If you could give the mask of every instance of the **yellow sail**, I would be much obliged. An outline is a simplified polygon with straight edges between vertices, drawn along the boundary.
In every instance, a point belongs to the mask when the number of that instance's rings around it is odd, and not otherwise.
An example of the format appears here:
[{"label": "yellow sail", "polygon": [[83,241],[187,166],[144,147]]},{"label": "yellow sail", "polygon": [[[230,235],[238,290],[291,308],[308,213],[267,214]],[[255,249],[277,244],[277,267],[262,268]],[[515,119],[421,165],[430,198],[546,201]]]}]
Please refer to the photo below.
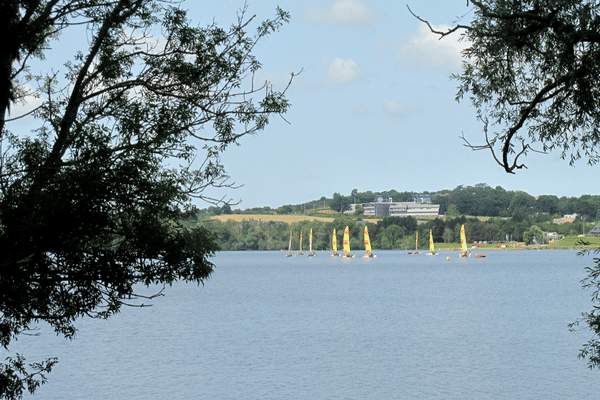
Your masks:
[{"label": "yellow sail", "polygon": [[345,256],[348,256],[350,253],[349,234],[349,228],[347,225],[344,231],[343,242],[343,252]]},{"label": "yellow sail", "polygon": [[416,246],[415,251],[418,251],[418,230],[416,233]]},{"label": "yellow sail", "polygon": [[310,229],[309,240],[309,250],[308,257],[311,257],[316,256],[316,252],[314,252],[312,248],[313,242],[313,235],[312,228]]},{"label": "yellow sail", "polygon": [[432,254],[435,251],[433,239],[432,235],[432,231],[430,229],[429,249],[429,250]]},{"label": "yellow sail", "polygon": [[302,247],[303,235],[302,230],[300,234],[299,250],[301,253],[302,251]]},{"label": "yellow sail", "polygon": [[336,229],[333,229],[332,245],[332,249],[333,253],[337,253],[337,244],[336,233]]},{"label": "yellow sail", "polygon": [[463,224],[461,227],[460,234],[461,246],[461,250],[460,257],[469,257],[471,253],[467,251],[467,247],[465,229]]},{"label": "yellow sail", "polygon": [[371,244],[368,231],[368,229],[365,225],[364,232],[364,238],[365,252],[366,254],[370,254],[372,251]]}]

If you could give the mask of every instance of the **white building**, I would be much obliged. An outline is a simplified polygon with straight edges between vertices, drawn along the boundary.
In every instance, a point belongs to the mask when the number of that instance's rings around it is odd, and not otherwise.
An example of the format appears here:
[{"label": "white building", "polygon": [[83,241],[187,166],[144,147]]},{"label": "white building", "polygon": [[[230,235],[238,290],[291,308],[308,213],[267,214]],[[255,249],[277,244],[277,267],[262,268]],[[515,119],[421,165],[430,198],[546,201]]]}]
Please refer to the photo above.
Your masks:
[{"label": "white building", "polygon": [[430,204],[419,202],[393,202],[391,197],[381,197],[381,195],[376,202],[362,204],[365,216],[397,216],[402,217],[411,216],[415,217],[424,216],[430,217],[439,215],[439,210],[440,206],[436,204]]}]

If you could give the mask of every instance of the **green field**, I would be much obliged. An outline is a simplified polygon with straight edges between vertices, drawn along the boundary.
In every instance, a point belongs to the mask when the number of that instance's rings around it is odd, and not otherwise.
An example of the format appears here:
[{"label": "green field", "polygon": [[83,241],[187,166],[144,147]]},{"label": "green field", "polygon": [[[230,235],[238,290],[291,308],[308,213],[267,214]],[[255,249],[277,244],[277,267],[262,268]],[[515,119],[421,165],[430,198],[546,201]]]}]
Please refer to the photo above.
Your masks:
[{"label": "green field", "polygon": [[[505,243],[500,244],[496,243],[476,246],[478,250],[497,250],[542,249],[584,249],[591,250],[600,249],[600,238],[594,237],[568,237],[557,241],[542,245],[526,245],[522,243]],[[435,246],[437,250],[452,250],[461,248],[459,243],[436,243]],[[499,247],[497,246],[504,244],[506,247]]]},{"label": "green field", "polygon": [[562,248],[585,249],[600,249],[600,238],[596,237],[568,237],[549,244],[547,247],[552,248]]}]

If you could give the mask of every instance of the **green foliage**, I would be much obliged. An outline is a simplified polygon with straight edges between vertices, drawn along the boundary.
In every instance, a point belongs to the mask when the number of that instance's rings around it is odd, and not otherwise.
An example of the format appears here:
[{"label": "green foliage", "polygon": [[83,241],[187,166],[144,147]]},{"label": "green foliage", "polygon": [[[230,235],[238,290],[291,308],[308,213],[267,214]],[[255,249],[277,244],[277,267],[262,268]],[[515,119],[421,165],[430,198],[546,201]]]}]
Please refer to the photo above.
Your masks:
[{"label": "green foliage", "polygon": [[[11,37],[10,46],[0,47],[0,127],[3,152],[0,167],[0,246],[3,250],[0,272],[0,344],[7,349],[12,341],[44,321],[67,338],[76,334],[75,321],[83,315],[105,319],[118,312],[124,304],[138,305],[149,297],[136,295],[138,285],[167,284],[180,280],[202,283],[213,271],[212,257],[229,231],[213,233],[194,221],[197,215],[190,201],[197,197],[216,204],[215,213],[232,213],[230,206],[205,195],[207,187],[231,187],[219,154],[242,137],[264,129],[272,115],[284,114],[290,106],[284,91],[275,91],[269,82],[258,88],[248,81],[261,65],[252,53],[257,43],[289,20],[288,14],[278,9],[276,17],[257,25],[255,33],[248,33],[254,20],[241,10],[237,24],[226,30],[212,23],[205,27],[193,27],[184,10],[169,1],[124,0],[117,2],[98,0],[35,2],[21,0],[3,8],[2,37]],[[32,392],[56,361],[26,365],[21,357],[0,365],[3,398],[21,398],[23,388]],[[33,71],[30,60],[51,50],[48,42],[60,37],[59,33],[75,36],[83,23],[89,43],[60,71]],[[26,83],[38,86],[34,94],[42,103],[33,115],[39,127],[35,132],[11,131],[12,125],[4,119],[11,102],[25,99]],[[248,228],[242,248],[259,248],[262,240]],[[152,32],[160,32],[162,37],[151,37]]]},{"label": "green foliage", "polygon": [[[535,235],[538,244],[542,244],[543,232],[556,232],[562,236],[576,235],[581,232],[581,222],[577,222],[558,225],[551,223],[542,223],[534,225],[528,221],[517,221],[513,219],[491,218],[484,221],[474,218],[461,217],[453,219],[435,218],[417,226],[417,220],[411,217],[385,217],[376,224],[367,220],[373,249],[413,249],[415,245],[415,233],[419,231],[419,249],[428,249],[430,229],[435,243],[458,243],[460,228],[464,223],[468,242],[492,242],[525,241],[530,244]],[[307,220],[291,224],[280,222],[260,222],[252,220],[249,214],[249,219],[242,222],[211,220],[198,221],[193,223],[207,228],[217,236],[220,248],[224,250],[276,250],[287,249],[290,231],[294,231],[293,244],[297,250],[300,230],[304,233],[304,249],[308,248],[308,232],[313,228],[313,249],[318,250],[330,250],[333,228],[337,231],[339,244],[346,225],[350,228],[352,249],[362,249],[363,225],[349,216],[340,216],[332,222],[312,221]]]},{"label": "green foliage", "polygon": [[347,197],[343,196],[338,193],[334,193],[330,205],[331,210],[341,213],[350,209],[350,204],[352,204],[352,197]]},{"label": "green foliage", "polygon": [[[450,204],[447,209],[446,214],[447,217],[450,218],[455,218],[459,216],[459,214],[458,209],[456,204]],[[475,214],[471,214],[469,215],[473,215]]]},{"label": "green foliage", "polygon": [[526,245],[534,244],[534,243],[538,244],[542,244],[544,236],[543,237],[543,232],[538,226],[534,225],[533,225],[523,234],[523,239]]},{"label": "green foliage", "polygon": [[9,357],[5,360],[7,364],[0,364],[0,398],[10,400],[16,400],[22,398],[25,390],[32,394],[36,391],[39,386],[47,382],[46,374],[50,373],[54,365],[58,362],[56,358],[50,358],[40,363],[33,363],[26,366],[25,359],[22,355],[18,354],[14,357]]},{"label": "green foliage", "polygon": [[379,247],[382,249],[396,249],[401,248],[402,242],[404,235],[404,231],[402,227],[398,225],[392,224],[380,230],[377,236],[377,240],[379,240]]},{"label": "green foliage", "polygon": [[518,161],[520,156],[526,154],[536,145],[543,151],[556,150],[572,164],[581,157],[593,164],[599,160],[598,145],[600,141],[600,95],[597,89],[597,78],[600,72],[600,10],[596,0],[485,0],[470,2],[474,5],[473,20],[467,25],[462,25],[465,39],[471,45],[463,52],[465,64],[462,74],[454,76],[460,83],[457,99],[468,96],[477,110],[478,119],[482,121],[486,135],[486,147],[491,148],[497,161],[508,173],[525,166]]},{"label": "green foliage", "polygon": [[282,206],[276,209],[276,213],[279,214],[291,214],[293,211],[293,207],[290,205],[284,205],[286,206]]}]

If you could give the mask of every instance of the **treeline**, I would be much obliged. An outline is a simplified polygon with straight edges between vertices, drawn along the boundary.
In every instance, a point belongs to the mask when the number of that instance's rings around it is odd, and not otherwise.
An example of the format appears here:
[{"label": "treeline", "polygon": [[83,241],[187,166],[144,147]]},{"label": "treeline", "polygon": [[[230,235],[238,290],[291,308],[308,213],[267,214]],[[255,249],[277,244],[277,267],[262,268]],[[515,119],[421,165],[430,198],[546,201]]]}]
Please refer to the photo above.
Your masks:
[{"label": "treeline", "polygon": [[493,188],[484,183],[471,186],[459,186],[452,190],[446,190],[435,192],[400,192],[393,190],[382,192],[359,192],[356,188],[347,196],[335,192],[331,198],[322,198],[301,204],[281,206],[277,208],[265,207],[260,207],[243,210],[234,210],[228,205],[221,207],[212,207],[202,210],[202,214],[206,215],[235,214],[310,214],[316,210],[330,209],[336,212],[348,209],[350,204],[370,203],[376,201],[378,196],[391,196],[396,202],[413,201],[414,195],[429,194],[432,204],[440,204],[440,214],[455,218],[461,215],[512,218],[521,220],[534,217],[548,222],[568,214],[578,214],[588,222],[600,220],[600,196],[592,195],[584,195],[580,197],[560,197],[553,195],[540,195],[536,197],[521,191],[508,191],[499,186]]},{"label": "treeline", "polygon": [[279,222],[262,222],[251,220],[238,221],[230,220],[223,222],[218,220],[188,221],[194,224],[201,224],[214,233],[217,237],[222,250],[274,250],[287,249],[291,230],[293,234],[293,249],[298,250],[300,233],[303,233],[303,249],[309,249],[309,231],[313,229],[313,250],[330,250],[332,233],[335,228],[340,245],[344,228],[349,225],[351,238],[351,249],[363,249],[363,234],[364,224],[368,227],[374,249],[411,249],[415,247],[416,232],[419,232],[419,248],[424,249],[428,248],[430,229],[436,243],[458,243],[460,227],[464,223],[468,242],[486,242],[530,241],[536,236],[539,244],[541,232],[554,232],[566,236],[576,235],[589,230],[593,224],[583,225],[582,221],[558,225],[528,217],[523,219],[509,218],[491,218],[485,221],[474,218],[461,217],[444,219],[436,218],[419,225],[414,217],[385,217],[376,224],[370,221],[359,220],[343,215],[331,222],[315,221],[304,221],[291,224]]},{"label": "treeline", "polygon": [[586,221],[600,220],[600,196],[584,195],[578,198],[574,197],[560,197],[553,195],[540,195],[536,197],[521,191],[508,191],[499,186],[492,188],[486,184],[478,184],[474,186],[460,186],[450,191],[441,191],[430,195],[432,203],[440,205],[440,214],[456,213],[460,215],[499,217],[510,217],[522,219],[534,216],[539,219],[544,213],[546,222],[567,214],[577,214],[586,217]]}]

